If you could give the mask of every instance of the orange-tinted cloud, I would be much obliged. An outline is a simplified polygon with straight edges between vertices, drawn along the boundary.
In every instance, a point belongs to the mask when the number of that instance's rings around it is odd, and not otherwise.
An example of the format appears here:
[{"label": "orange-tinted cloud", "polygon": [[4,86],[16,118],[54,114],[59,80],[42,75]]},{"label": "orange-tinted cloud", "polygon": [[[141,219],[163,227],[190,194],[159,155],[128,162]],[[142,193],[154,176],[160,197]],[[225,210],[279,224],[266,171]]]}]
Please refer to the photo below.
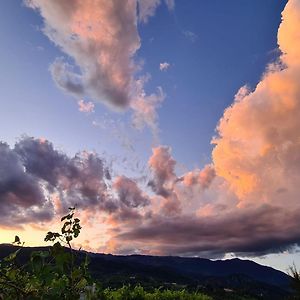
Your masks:
[{"label": "orange-tinted cloud", "polygon": [[[284,198],[295,204],[298,202],[295,197],[295,193],[300,181],[299,171],[300,165],[300,88],[299,84],[300,76],[300,38],[299,34],[300,20],[300,8],[298,0],[290,0],[282,14],[283,20],[278,33],[278,40],[279,46],[283,53],[279,61],[269,66],[254,91],[246,91],[244,87],[236,97],[235,101],[225,112],[217,128],[219,137],[214,140],[215,146],[213,153],[214,165],[217,175],[226,179],[232,189],[239,197],[240,201],[261,202],[281,204]],[[278,191],[286,191],[279,194]]]}]

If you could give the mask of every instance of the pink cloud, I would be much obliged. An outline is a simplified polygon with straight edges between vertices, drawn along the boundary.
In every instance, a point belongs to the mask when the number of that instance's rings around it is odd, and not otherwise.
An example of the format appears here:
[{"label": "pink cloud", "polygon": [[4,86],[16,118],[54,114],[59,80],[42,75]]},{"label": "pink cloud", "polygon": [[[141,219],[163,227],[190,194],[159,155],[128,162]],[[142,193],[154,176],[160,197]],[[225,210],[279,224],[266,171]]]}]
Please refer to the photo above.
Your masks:
[{"label": "pink cloud", "polygon": [[94,112],[94,107],[95,107],[94,103],[89,101],[90,102],[86,102],[82,99],[78,101],[78,105],[79,111],[86,113],[90,113]]},{"label": "pink cloud", "polygon": [[[134,124],[138,123],[140,128],[146,125],[157,135],[157,118],[156,109],[164,98],[161,87],[156,93],[146,94],[144,88],[145,81],[144,76],[138,77],[136,72],[141,71],[142,67],[140,63],[136,61],[136,53],[141,46],[141,42],[138,30],[139,21],[147,22],[148,18],[154,15],[156,9],[160,4],[161,0],[113,0],[109,1],[103,0],[54,0],[50,2],[46,0],[26,0],[25,3],[30,7],[39,11],[44,21],[43,32],[62,52],[75,61],[76,66],[71,64],[64,58],[57,58],[51,66],[50,70],[53,78],[58,87],[76,97],[88,97],[94,101],[103,103],[116,110],[122,110],[130,108],[133,112]],[[174,1],[165,1],[170,10],[174,7]]]}]

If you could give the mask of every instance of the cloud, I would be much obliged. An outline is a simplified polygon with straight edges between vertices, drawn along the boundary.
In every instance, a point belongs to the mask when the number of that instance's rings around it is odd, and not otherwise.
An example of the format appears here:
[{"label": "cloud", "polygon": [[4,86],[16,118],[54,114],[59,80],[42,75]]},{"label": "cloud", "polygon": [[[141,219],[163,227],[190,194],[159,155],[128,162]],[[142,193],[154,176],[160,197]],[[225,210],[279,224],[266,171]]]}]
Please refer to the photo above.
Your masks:
[{"label": "cloud", "polygon": [[149,200],[148,196],[143,193],[142,192],[140,188],[138,187],[136,182],[124,176],[120,176],[115,179],[115,180],[113,184],[113,187],[116,191],[121,202],[128,207],[135,207],[144,206],[148,205],[150,201]]},{"label": "cloud", "polygon": [[271,207],[266,205],[254,210],[250,210],[242,211],[238,214],[234,212],[222,214],[218,217],[203,217],[201,218],[190,215],[182,215],[170,218],[157,216],[153,217],[142,225],[133,228],[129,231],[120,233],[117,240],[119,244],[125,246],[130,239],[131,246],[136,249],[144,249],[149,253],[153,253],[157,252],[164,255],[197,255],[210,257],[221,257],[226,253],[235,253],[239,255],[263,255],[267,253],[276,252],[289,249],[290,245],[300,241],[300,237],[298,228],[299,224],[299,210],[294,211],[290,210],[286,216],[283,215],[280,207]]},{"label": "cloud", "polygon": [[20,225],[31,222],[48,221],[54,217],[56,208],[59,208],[58,213],[61,213],[69,207],[75,205],[84,210],[94,209],[106,212],[111,212],[117,209],[120,200],[111,196],[108,189],[107,183],[110,179],[103,160],[99,158],[97,154],[85,151],[78,153],[72,158],[63,153],[55,149],[49,141],[42,139],[36,139],[28,137],[24,137],[15,144],[14,148],[10,148],[7,144],[1,143],[0,146],[1,157],[0,162],[0,200],[1,212],[0,225]]},{"label": "cloud", "polygon": [[164,63],[160,63],[159,67],[160,71],[167,71],[169,69],[170,65],[170,63],[166,62],[162,62]]},{"label": "cloud", "polygon": [[78,101],[79,112],[80,111],[86,113],[90,113],[94,112],[94,107],[95,107],[93,102],[86,102],[82,99]]},{"label": "cloud", "polygon": [[[144,124],[157,132],[157,125],[156,121],[157,115],[154,110],[159,106],[155,104],[162,101],[161,88],[155,93],[147,95],[144,90],[145,79],[137,73],[141,71],[141,64],[136,61],[136,54],[141,45],[141,42],[137,27],[139,21],[146,22],[148,18],[154,15],[156,9],[160,4],[161,0],[126,0],[122,1],[116,0],[109,1],[103,0],[55,0],[50,2],[46,0],[25,0],[27,6],[39,11],[44,21],[43,32],[68,58],[57,58],[50,67],[50,71],[54,80],[58,87],[76,97],[88,97],[94,101],[104,103],[116,110],[133,109],[134,119],[145,120]],[[169,9],[174,9],[174,1],[165,1]]]},{"label": "cloud", "polygon": [[[300,0],[290,0],[282,14],[283,18],[278,34],[278,43],[282,53],[278,61],[269,65],[254,91],[245,86],[238,91],[231,106],[226,109],[217,127],[217,136],[213,141],[212,163],[201,169],[196,169],[178,176],[176,172],[176,159],[172,156],[170,147],[162,146],[154,148],[148,163],[151,176],[147,187],[140,187],[136,180],[121,176],[111,179],[106,173],[104,160],[94,153],[82,152],[72,157],[58,151],[48,141],[23,137],[12,150],[7,144],[1,144],[0,169],[0,188],[1,224],[20,224],[34,220],[50,220],[57,207],[79,203],[84,210],[102,211],[110,216],[105,220],[109,227],[110,239],[107,244],[107,250],[122,253],[134,252],[151,254],[194,255],[214,257],[230,253],[241,255],[261,255],[285,250],[300,242],[299,226],[300,144],[300,42],[298,29],[300,25]],[[158,106],[157,97],[146,98],[143,79],[138,82],[134,94],[140,94],[139,112],[155,116],[155,109],[146,105],[143,100]],[[64,80],[76,83],[79,79],[70,75]],[[72,15],[77,7],[62,12]],[[54,195],[56,200],[48,200],[48,195]],[[59,5],[70,5],[64,1],[60,1]],[[6,217],[15,210],[14,217]],[[47,8],[55,9],[55,5]]]},{"label": "cloud", "polygon": [[148,21],[149,17],[155,16],[154,15],[157,8],[160,4],[161,0],[141,0],[139,1],[138,2],[139,16],[139,20],[145,23]]},{"label": "cloud", "polygon": [[[239,255],[261,255],[286,250],[300,243],[299,227],[300,223],[299,219],[300,205],[299,200],[300,170],[300,41],[299,29],[300,25],[300,0],[290,0],[282,14],[283,19],[278,32],[278,43],[282,54],[278,61],[268,66],[261,80],[253,92],[247,87],[242,87],[236,95],[233,104],[225,110],[217,128],[217,137],[212,141],[215,145],[212,154],[212,163],[201,170],[193,170],[178,177],[175,172],[176,160],[171,157],[170,148],[160,147],[155,149],[149,163],[153,176],[150,186],[156,195],[152,198],[153,207],[151,217],[135,227],[127,228],[111,237],[115,244],[115,252],[124,250],[128,245],[142,253],[182,255],[195,255],[213,257],[231,253]],[[161,208],[166,201],[169,205],[170,194],[181,209],[175,214],[165,214]]]},{"label": "cloud", "polygon": [[152,171],[153,175],[153,179],[149,182],[149,186],[159,195],[163,196],[167,196],[169,194],[168,190],[170,190],[172,185],[176,178],[175,171],[175,166],[176,162],[171,156],[170,152],[170,148],[161,146],[160,146],[153,149],[153,153],[148,162],[149,166]]},{"label": "cloud", "polygon": [[[218,136],[214,141],[213,160],[217,175],[225,178],[234,192],[239,196],[240,204],[255,203],[259,199],[267,203],[282,204],[283,199],[289,199],[290,205],[295,205],[299,202],[295,197],[300,179],[299,173],[300,163],[300,145],[299,140],[300,118],[300,90],[299,86],[300,72],[300,44],[293,43],[299,39],[299,32],[295,29],[300,25],[299,20],[300,13],[299,0],[289,1],[282,15],[283,19],[278,32],[278,40],[279,46],[283,53],[279,61],[269,66],[254,91],[250,91],[243,87],[238,93],[233,104],[226,110],[217,128]],[[285,194],[277,193],[278,190],[286,190]]]},{"label": "cloud", "polygon": [[200,184],[201,188],[205,189],[209,187],[215,177],[216,176],[214,167],[211,165],[207,165],[201,170],[197,169],[193,171],[186,173],[181,179],[186,186],[190,186]]},{"label": "cloud", "polygon": [[[155,12],[157,8],[161,3],[163,1],[159,0],[140,0],[136,2],[138,2],[139,18],[139,20],[142,22],[147,23],[149,18],[154,16]],[[175,5],[175,0],[165,0],[165,3],[167,7],[170,11],[174,9]]]},{"label": "cloud", "polygon": [[197,42],[195,41],[199,38],[198,37],[194,32],[187,30],[183,30],[182,32],[185,37],[192,42]]},{"label": "cloud", "polygon": [[173,10],[175,7],[175,0],[165,0],[165,2],[169,10]]},{"label": "cloud", "polygon": [[[51,219],[53,215],[51,211],[51,203],[48,202],[43,193],[38,181],[35,176],[24,171],[24,168],[17,154],[10,149],[8,145],[4,143],[0,143],[0,209],[1,213],[0,224],[7,226],[16,226],[20,223],[31,221],[31,218],[36,218],[42,221]],[[28,214],[23,214],[25,210]]]},{"label": "cloud", "polygon": [[133,80],[133,73],[137,67],[133,60],[133,56],[140,46],[140,40],[136,25],[136,1],[113,1],[109,2],[101,0],[85,1],[78,1],[57,0],[50,2],[33,0],[28,3],[33,8],[38,9],[44,20],[44,27],[43,31],[52,42],[73,59],[80,70],[78,72],[60,59],[55,61],[52,67],[52,74],[54,79],[60,87],[73,93],[85,94],[98,101],[104,101],[116,107],[126,107],[129,102],[130,86]]},{"label": "cloud", "polygon": [[143,87],[145,81],[149,79],[146,77],[140,79],[136,87],[136,93],[137,97],[132,101],[132,108],[134,112],[132,119],[133,126],[141,131],[146,125],[151,129],[156,143],[158,140],[159,130],[157,122],[158,118],[157,112],[157,108],[159,107],[166,97],[161,87],[157,87],[157,93],[153,93],[147,96]]}]

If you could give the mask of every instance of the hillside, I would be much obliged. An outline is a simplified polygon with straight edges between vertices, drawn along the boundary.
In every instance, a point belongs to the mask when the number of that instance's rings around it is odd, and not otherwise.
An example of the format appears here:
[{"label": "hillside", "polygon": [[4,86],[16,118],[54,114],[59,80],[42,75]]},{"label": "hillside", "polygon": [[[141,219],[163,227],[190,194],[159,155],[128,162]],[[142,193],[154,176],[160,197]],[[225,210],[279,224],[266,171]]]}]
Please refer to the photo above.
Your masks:
[{"label": "hillside", "polygon": [[[217,299],[235,299],[234,296],[250,296],[256,299],[283,299],[289,295],[289,288],[290,280],[289,276],[282,272],[266,266],[263,266],[252,261],[236,259],[211,261],[213,260],[200,258],[145,256],[141,255],[135,255],[123,256],[92,253],[86,252],[90,258],[90,270],[93,277],[102,282],[103,286],[120,287],[125,284],[129,284],[133,285],[140,284],[149,289],[161,286],[172,288],[184,288],[192,290],[197,289],[212,295]],[[32,251],[45,249],[45,247],[24,247],[21,252],[19,258],[20,263],[24,262]],[[0,247],[0,259],[12,252],[16,247],[8,244],[2,244]],[[85,252],[81,250],[78,254],[79,260],[84,256]]]}]

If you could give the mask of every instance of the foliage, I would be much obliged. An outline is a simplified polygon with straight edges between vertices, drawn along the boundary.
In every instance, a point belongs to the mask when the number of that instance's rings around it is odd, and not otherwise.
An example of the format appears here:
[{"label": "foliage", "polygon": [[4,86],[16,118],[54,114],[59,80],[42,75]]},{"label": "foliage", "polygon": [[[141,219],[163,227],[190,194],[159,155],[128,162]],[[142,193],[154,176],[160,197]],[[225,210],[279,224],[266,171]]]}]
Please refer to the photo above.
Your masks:
[{"label": "foliage", "polygon": [[207,296],[200,294],[196,292],[194,293],[190,293],[184,290],[179,291],[155,289],[153,292],[146,292],[142,286],[137,286],[132,289],[128,286],[125,286],[117,290],[105,289],[101,294],[99,299],[108,300],[157,300],[161,299],[168,300],[211,300],[211,298]]},{"label": "foliage", "polygon": [[154,300],[158,299],[187,300],[208,300],[212,298],[198,293],[190,293],[184,290],[178,291],[156,289],[150,292],[146,291],[143,287],[139,286],[132,288],[127,286],[117,289],[103,289],[91,279],[88,270],[89,258],[87,254],[84,259],[77,256],[79,252],[73,250],[71,242],[79,236],[81,229],[80,220],[74,217],[75,212],[75,208],[71,207],[68,214],[61,218],[62,225],[61,232],[48,232],[44,240],[55,243],[45,251],[33,251],[30,256],[29,260],[24,264],[19,264],[18,257],[21,253],[24,244],[17,235],[14,242],[18,249],[0,261],[0,299],[10,300],[65,299],[81,299],[90,300],[94,299],[111,300]]},{"label": "foliage", "polygon": [[[69,213],[60,220],[64,222],[61,229],[61,233],[55,232],[48,232],[44,241],[56,242],[46,251],[36,251],[32,252],[30,259],[25,265],[19,266],[17,262],[17,256],[23,248],[20,248],[11,254],[0,262],[0,298],[9,300],[12,299],[79,299],[80,293],[85,292],[87,287],[91,282],[88,272],[88,255],[84,261],[79,264],[75,264],[75,257],[71,243],[71,241],[79,236],[81,228],[79,219],[74,217],[74,207],[69,208]],[[13,244],[22,246],[20,239],[17,235]]]},{"label": "foliage", "polygon": [[300,273],[297,269],[295,265],[296,264],[292,264],[294,265],[289,268],[290,277],[291,275],[292,279],[291,285],[295,293],[295,297],[296,299],[300,299]]}]

